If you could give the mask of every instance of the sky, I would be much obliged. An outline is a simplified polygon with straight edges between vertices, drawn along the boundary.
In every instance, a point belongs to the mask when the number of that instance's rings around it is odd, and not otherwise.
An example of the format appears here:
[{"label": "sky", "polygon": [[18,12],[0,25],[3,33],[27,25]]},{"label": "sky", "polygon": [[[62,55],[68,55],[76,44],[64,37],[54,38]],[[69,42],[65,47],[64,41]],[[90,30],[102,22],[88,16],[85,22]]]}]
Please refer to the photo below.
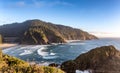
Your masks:
[{"label": "sky", "polygon": [[120,37],[120,0],[0,0],[0,25],[17,22],[22,22],[26,20],[37,19],[43,20],[44,21],[51,22],[56,24],[60,24],[77,28],[87,31],[98,36],[105,37],[105,36],[114,37]]}]

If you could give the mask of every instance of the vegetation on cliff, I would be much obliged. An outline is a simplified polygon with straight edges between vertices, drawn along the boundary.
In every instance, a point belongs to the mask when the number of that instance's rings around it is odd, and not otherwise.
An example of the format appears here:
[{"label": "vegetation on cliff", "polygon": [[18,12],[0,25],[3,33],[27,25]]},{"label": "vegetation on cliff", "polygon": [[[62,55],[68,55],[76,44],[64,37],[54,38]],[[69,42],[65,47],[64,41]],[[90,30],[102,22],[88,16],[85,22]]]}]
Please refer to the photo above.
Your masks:
[{"label": "vegetation on cliff", "polygon": [[67,41],[65,40],[84,40],[97,39],[97,37],[79,29],[76,29],[71,27],[60,25],[56,25],[52,23],[42,21],[35,19],[37,20],[28,20],[22,23],[17,23],[9,24],[1,26],[0,27],[0,34],[1,34],[5,37],[15,37],[19,38],[15,40],[19,42],[19,43],[30,44],[43,44],[58,43],[63,43]]},{"label": "vegetation on cliff", "polygon": [[0,36],[0,44],[2,44],[3,39],[1,34]]},{"label": "vegetation on cliff", "polygon": [[91,50],[86,53],[82,54],[79,56],[74,60],[70,60],[65,62],[61,65],[61,69],[67,72],[68,73],[75,73],[75,70],[90,70],[88,69],[92,70],[93,73],[120,73],[120,67],[119,69],[120,65],[120,52],[113,46],[102,46],[104,47],[99,47]]},{"label": "vegetation on cliff", "polygon": [[42,66],[36,65],[30,65],[29,63],[14,57],[7,55],[3,54],[1,50],[0,51],[0,73],[65,73],[63,71],[57,68],[53,67]]}]

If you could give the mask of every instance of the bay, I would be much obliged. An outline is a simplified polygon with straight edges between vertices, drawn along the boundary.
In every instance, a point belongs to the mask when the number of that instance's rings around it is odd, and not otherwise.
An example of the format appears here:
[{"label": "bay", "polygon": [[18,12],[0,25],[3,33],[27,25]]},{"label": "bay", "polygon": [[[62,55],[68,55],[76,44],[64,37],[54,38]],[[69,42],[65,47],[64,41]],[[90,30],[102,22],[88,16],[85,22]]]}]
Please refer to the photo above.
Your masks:
[{"label": "bay", "polygon": [[51,63],[55,63],[60,64],[65,61],[69,60],[74,59],[78,56],[83,53],[85,53],[90,50],[94,48],[102,46],[113,45],[119,50],[120,50],[120,38],[101,38],[97,40],[90,40],[71,42],[63,44],[49,45],[19,45],[12,47],[4,49],[3,50],[4,53],[9,55],[14,56],[21,59],[26,60],[24,61],[34,62],[41,65],[47,65]]}]

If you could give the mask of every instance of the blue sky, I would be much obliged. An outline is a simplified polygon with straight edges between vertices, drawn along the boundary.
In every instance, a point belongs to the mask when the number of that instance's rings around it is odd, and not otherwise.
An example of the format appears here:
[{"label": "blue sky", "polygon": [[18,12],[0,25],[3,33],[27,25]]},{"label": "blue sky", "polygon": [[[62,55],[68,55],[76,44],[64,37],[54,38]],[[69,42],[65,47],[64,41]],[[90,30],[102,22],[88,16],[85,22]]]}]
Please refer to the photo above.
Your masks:
[{"label": "blue sky", "polygon": [[78,28],[85,30],[89,32],[94,32],[116,33],[120,35],[120,0],[0,0],[0,25],[8,23],[18,22],[22,22],[26,20],[33,19],[39,19],[45,21],[54,23],[59,24],[61,24]]}]

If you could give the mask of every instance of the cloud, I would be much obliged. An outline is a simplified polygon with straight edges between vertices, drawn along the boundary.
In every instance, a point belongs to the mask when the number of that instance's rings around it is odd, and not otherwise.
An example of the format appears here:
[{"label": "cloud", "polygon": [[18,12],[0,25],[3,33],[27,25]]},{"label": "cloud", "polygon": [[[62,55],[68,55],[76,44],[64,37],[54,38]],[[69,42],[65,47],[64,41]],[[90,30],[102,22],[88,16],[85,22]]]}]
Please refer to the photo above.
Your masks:
[{"label": "cloud", "polygon": [[73,5],[67,2],[59,1],[54,1],[56,2],[49,3],[49,5],[54,6],[58,5],[67,6],[71,6]]},{"label": "cloud", "polygon": [[0,23],[6,23],[6,21],[2,20],[0,20]]},{"label": "cloud", "polygon": [[50,1],[46,0],[31,0],[31,2],[26,1],[25,3],[25,1],[21,1],[15,2],[14,6],[19,7],[26,7],[24,6],[31,7],[48,7],[61,6],[72,6],[74,5],[68,2],[57,0]]},{"label": "cloud", "polygon": [[24,7],[26,5],[24,1],[18,1],[20,2],[16,2],[15,5],[16,6],[20,7]]},{"label": "cloud", "polygon": [[32,5],[36,7],[42,7],[46,5],[45,1],[40,1],[32,0]]}]

